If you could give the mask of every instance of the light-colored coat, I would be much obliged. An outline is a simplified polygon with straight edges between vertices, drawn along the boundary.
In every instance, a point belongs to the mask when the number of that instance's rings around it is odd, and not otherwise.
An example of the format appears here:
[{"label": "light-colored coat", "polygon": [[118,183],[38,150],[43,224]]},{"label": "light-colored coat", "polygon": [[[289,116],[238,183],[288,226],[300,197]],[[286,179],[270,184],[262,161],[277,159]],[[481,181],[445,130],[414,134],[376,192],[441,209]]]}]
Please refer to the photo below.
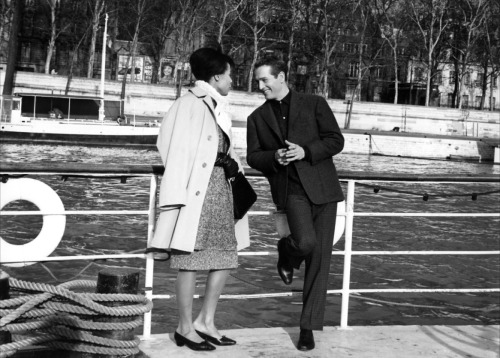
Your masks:
[{"label": "light-colored coat", "polygon": [[[198,87],[194,87],[187,94],[176,100],[162,121],[158,138],[157,145],[165,170],[161,181],[159,199],[160,213],[156,226],[154,235],[148,246],[167,249],[174,249],[191,252],[194,250],[200,216],[209,181],[217,155],[218,143],[217,123],[231,141],[231,121],[228,116],[220,113],[219,106],[215,109],[211,98],[206,91]],[[236,223],[235,232],[239,250],[249,246],[249,238],[248,217],[246,216]],[[231,142],[229,152],[230,156],[237,161],[241,170],[241,165]]]}]

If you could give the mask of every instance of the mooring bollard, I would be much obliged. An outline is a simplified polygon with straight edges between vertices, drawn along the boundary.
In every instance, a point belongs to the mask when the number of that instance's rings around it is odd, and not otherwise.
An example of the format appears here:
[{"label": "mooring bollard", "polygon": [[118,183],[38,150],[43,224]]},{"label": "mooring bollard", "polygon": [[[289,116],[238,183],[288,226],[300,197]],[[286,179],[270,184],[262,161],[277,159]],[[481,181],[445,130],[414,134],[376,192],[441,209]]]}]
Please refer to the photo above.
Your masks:
[{"label": "mooring bollard", "polygon": [[[9,289],[10,291],[9,279],[9,275],[3,271],[1,269],[0,271],[0,300],[5,300],[10,298]],[[0,330],[0,345],[10,343],[12,342],[12,337],[10,331]]]},{"label": "mooring bollard", "polygon": [[[139,290],[139,271],[128,269],[108,268],[99,272],[97,282],[96,293],[103,294],[137,294]],[[117,340],[133,340],[135,337],[133,328],[123,330],[108,330],[104,331],[98,330],[93,330],[92,335]],[[67,358],[132,358],[136,355],[116,355],[75,352],[67,352]],[[92,318],[86,317],[95,322],[111,322],[115,323],[132,321],[138,318],[136,316],[118,317],[101,316]],[[111,307],[115,307],[130,304],[125,302],[114,301],[112,302],[100,302],[100,304]]]},{"label": "mooring bollard", "polygon": [[[98,276],[96,292],[104,294],[137,294],[139,290],[139,271],[135,270],[125,269],[108,268],[99,272]],[[133,340],[135,337],[133,328],[128,330],[104,331],[97,331],[92,334],[103,337],[119,340]],[[125,322],[133,320],[138,317],[105,317],[94,319],[94,321],[105,322]],[[127,304],[123,302],[107,302],[101,304],[112,307],[121,306]],[[133,357],[133,355],[126,356],[108,355],[99,355],[99,358],[113,358],[118,357],[122,358],[129,357]]]}]

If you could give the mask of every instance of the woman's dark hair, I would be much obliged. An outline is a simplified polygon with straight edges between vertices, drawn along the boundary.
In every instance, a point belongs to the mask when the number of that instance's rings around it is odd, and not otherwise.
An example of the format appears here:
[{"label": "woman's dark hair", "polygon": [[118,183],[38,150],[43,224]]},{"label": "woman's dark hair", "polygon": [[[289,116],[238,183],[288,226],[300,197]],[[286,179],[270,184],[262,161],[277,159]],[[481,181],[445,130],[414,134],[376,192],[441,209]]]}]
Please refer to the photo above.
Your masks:
[{"label": "woman's dark hair", "polygon": [[271,70],[271,74],[275,77],[277,77],[281,71],[282,72],[283,72],[285,76],[285,80],[287,77],[287,66],[285,62],[283,60],[278,57],[273,55],[272,55],[267,56],[262,58],[256,63],[254,68],[256,69],[263,66],[270,66]]},{"label": "woman's dark hair", "polygon": [[226,71],[228,66],[234,66],[233,60],[227,55],[223,54],[223,53],[212,48],[200,48],[192,53],[189,60],[192,73],[197,80],[201,80],[208,82],[213,76],[222,74]]}]

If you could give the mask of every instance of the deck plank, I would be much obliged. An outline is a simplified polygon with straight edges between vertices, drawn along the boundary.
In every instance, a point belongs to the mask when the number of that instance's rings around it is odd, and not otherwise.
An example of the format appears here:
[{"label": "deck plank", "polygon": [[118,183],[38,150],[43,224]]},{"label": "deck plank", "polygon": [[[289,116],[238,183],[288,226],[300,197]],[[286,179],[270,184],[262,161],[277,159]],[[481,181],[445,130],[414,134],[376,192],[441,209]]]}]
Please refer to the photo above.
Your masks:
[{"label": "deck plank", "polygon": [[500,326],[496,325],[483,326],[479,325],[472,326],[383,326],[355,327],[345,330],[334,327],[326,327],[324,331],[315,331],[316,349],[308,352],[301,352],[296,349],[295,345],[298,339],[299,329],[295,327],[285,328],[264,328],[227,330],[222,333],[238,341],[238,345],[227,347],[217,347],[216,351],[210,352],[194,352],[185,347],[177,347],[173,339],[173,333],[167,334],[153,335],[150,340],[143,340],[140,345],[140,350],[150,358],[177,357],[202,357],[206,356],[227,358],[262,357],[284,358],[305,357],[317,358],[330,357],[340,358],[347,357],[365,358],[382,357],[403,357],[407,358],[420,357],[431,357],[450,358],[461,357],[496,358],[500,357]]}]

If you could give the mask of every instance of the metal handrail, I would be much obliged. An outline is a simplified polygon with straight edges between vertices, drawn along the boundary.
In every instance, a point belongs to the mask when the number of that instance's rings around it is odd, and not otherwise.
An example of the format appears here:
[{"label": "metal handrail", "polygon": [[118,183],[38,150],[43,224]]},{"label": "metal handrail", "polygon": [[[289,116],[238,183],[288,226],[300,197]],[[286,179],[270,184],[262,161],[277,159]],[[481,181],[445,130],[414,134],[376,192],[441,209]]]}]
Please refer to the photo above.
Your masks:
[{"label": "metal handrail", "polygon": [[[342,297],[340,327],[344,329],[348,328],[348,311],[350,294],[355,293],[382,292],[390,293],[399,292],[500,292],[500,288],[466,289],[350,289],[351,260],[353,255],[500,255],[500,250],[482,251],[352,251],[353,221],[354,217],[373,216],[402,216],[453,217],[500,217],[500,213],[388,213],[354,212],[354,203],[355,183],[360,182],[391,182],[462,183],[500,183],[500,175],[483,175],[479,176],[465,175],[424,175],[404,174],[394,175],[378,173],[339,172],[340,181],[347,181],[346,212],[338,215],[345,215],[346,219],[344,236],[345,240],[344,251],[333,251],[331,255],[344,255],[343,284],[341,290],[328,290],[327,294],[340,293]],[[0,211],[0,216],[15,215],[59,215],[63,214],[80,215],[96,214],[107,215],[148,215],[148,223],[147,242],[149,243],[152,237],[156,218],[156,198],[158,186],[158,176],[163,173],[163,166],[116,166],[60,164],[51,165],[51,168],[35,164],[22,164],[0,163],[0,177],[4,180],[22,175],[54,175],[67,177],[87,177],[107,179],[114,178],[141,177],[150,177],[150,193],[148,210],[90,210],[55,212],[25,211]],[[30,262],[64,261],[77,260],[93,260],[107,258],[146,258],[145,277],[145,294],[148,299],[171,299],[173,295],[153,295],[154,260],[150,256],[143,254],[119,254],[117,255],[99,255],[77,256],[49,257],[37,260],[30,259]],[[272,297],[284,297],[298,294],[293,292],[282,292],[267,294],[224,295],[220,298],[231,299],[242,299]],[[147,312],[144,317],[143,338],[148,339],[151,334],[151,322],[152,312]],[[262,251],[260,252],[239,252],[239,256],[276,255],[276,252]],[[247,168],[246,172],[248,177],[263,177],[260,173]],[[249,215],[271,215],[273,211],[251,211]],[[13,263],[17,261],[6,261],[2,263]]]}]

